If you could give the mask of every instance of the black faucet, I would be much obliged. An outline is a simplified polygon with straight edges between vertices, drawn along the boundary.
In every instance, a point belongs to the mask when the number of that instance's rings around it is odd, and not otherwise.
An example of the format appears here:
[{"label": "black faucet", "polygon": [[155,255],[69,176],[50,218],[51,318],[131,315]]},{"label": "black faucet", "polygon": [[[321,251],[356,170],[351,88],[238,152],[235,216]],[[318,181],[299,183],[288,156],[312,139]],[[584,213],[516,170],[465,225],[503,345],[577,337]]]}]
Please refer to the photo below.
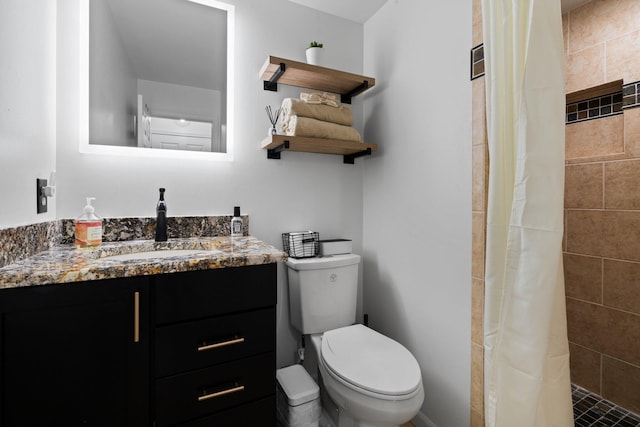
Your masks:
[{"label": "black faucet", "polygon": [[157,204],[156,211],[157,215],[156,222],[156,228],[155,241],[160,242],[167,241],[167,218],[166,214],[167,210],[166,201],[165,203],[164,196],[165,188],[159,188],[160,195],[159,200]]}]

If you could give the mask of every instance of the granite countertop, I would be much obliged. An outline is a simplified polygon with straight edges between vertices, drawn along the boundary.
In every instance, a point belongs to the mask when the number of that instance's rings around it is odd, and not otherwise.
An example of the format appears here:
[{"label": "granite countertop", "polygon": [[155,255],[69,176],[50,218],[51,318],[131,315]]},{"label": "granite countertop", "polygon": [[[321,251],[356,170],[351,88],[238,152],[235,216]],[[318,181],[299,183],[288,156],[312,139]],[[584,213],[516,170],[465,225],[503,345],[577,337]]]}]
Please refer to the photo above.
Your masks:
[{"label": "granite countertop", "polygon": [[[167,242],[156,242],[152,240],[139,240],[103,243],[98,249],[77,250],[72,246],[58,246],[25,259],[0,268],[0,289],[127,277],[162,274],[197,270],[201,270],[275,263],[284,261],[288,258],[284,252],[251,236],[237,237],[205,237],[178,239],[171,239]],[[158,257],[153,256],[136,259],[114,259],[109,256],[158,251]],[[198,251],[168,256],[163,256],[163,251],[183,250]]]}]

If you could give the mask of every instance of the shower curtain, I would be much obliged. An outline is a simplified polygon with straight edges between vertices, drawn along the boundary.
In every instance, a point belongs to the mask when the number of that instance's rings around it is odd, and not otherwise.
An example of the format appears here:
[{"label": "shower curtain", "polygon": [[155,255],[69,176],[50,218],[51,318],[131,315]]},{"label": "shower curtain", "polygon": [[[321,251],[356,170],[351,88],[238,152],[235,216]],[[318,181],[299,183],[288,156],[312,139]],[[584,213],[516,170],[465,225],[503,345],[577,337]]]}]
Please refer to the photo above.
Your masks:
[{"label": "shower curtain", "polygon": [[562,256],[564,177],[564,113],[565,109],[564,60],[560,0],[482,0],[485,59],[487,130],[489,146],[489,180],[486,244],[484,340],[485,423],[487,427],[573,427]]}]

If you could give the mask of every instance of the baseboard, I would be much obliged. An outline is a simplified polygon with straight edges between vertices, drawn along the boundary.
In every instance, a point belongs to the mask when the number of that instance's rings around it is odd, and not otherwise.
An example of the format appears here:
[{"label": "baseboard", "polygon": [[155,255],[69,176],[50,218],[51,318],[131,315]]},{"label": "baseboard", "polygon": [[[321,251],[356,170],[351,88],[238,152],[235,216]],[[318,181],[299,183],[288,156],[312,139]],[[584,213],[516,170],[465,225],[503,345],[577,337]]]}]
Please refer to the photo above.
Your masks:
[{"label": "baseboard", "polygon": [[413,418],[412,422],[415,426],[416,427],[437,427],[437,425],[430,420],[427,416],[420,412]]}]

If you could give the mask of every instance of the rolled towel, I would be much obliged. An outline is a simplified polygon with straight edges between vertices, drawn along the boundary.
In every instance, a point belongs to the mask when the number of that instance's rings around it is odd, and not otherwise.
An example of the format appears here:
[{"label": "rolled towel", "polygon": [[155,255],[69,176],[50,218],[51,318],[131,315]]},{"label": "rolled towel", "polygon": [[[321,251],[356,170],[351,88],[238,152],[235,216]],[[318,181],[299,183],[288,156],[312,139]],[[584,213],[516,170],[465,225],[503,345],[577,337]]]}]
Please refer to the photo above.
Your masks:
[{"label": "rolled towel", "polygon": [[296,116],[294,115],[286,118],[282,123],[282,129],[286,135],[319,138],[354,141],[361,141],[360,135],[355,129],[351,127],[305,117]]},{"label": "rolled towel", "polygon": [[302,100],[293,98],[285,98],[282,103],[282,116],[283,122],[289,116],[305,117],[346,126],[353,126],[353,117],[351,109],[345,106],[334,107],[320,104],[310,104]]},{"label": "rolled towel", "polygon": [[310,104],[322,104],[334,107],[340,107],[340,103],[337,99],[336,95],[325,92],[319,93],[318,92],[310,93],[300,92],[300,99]]}]

